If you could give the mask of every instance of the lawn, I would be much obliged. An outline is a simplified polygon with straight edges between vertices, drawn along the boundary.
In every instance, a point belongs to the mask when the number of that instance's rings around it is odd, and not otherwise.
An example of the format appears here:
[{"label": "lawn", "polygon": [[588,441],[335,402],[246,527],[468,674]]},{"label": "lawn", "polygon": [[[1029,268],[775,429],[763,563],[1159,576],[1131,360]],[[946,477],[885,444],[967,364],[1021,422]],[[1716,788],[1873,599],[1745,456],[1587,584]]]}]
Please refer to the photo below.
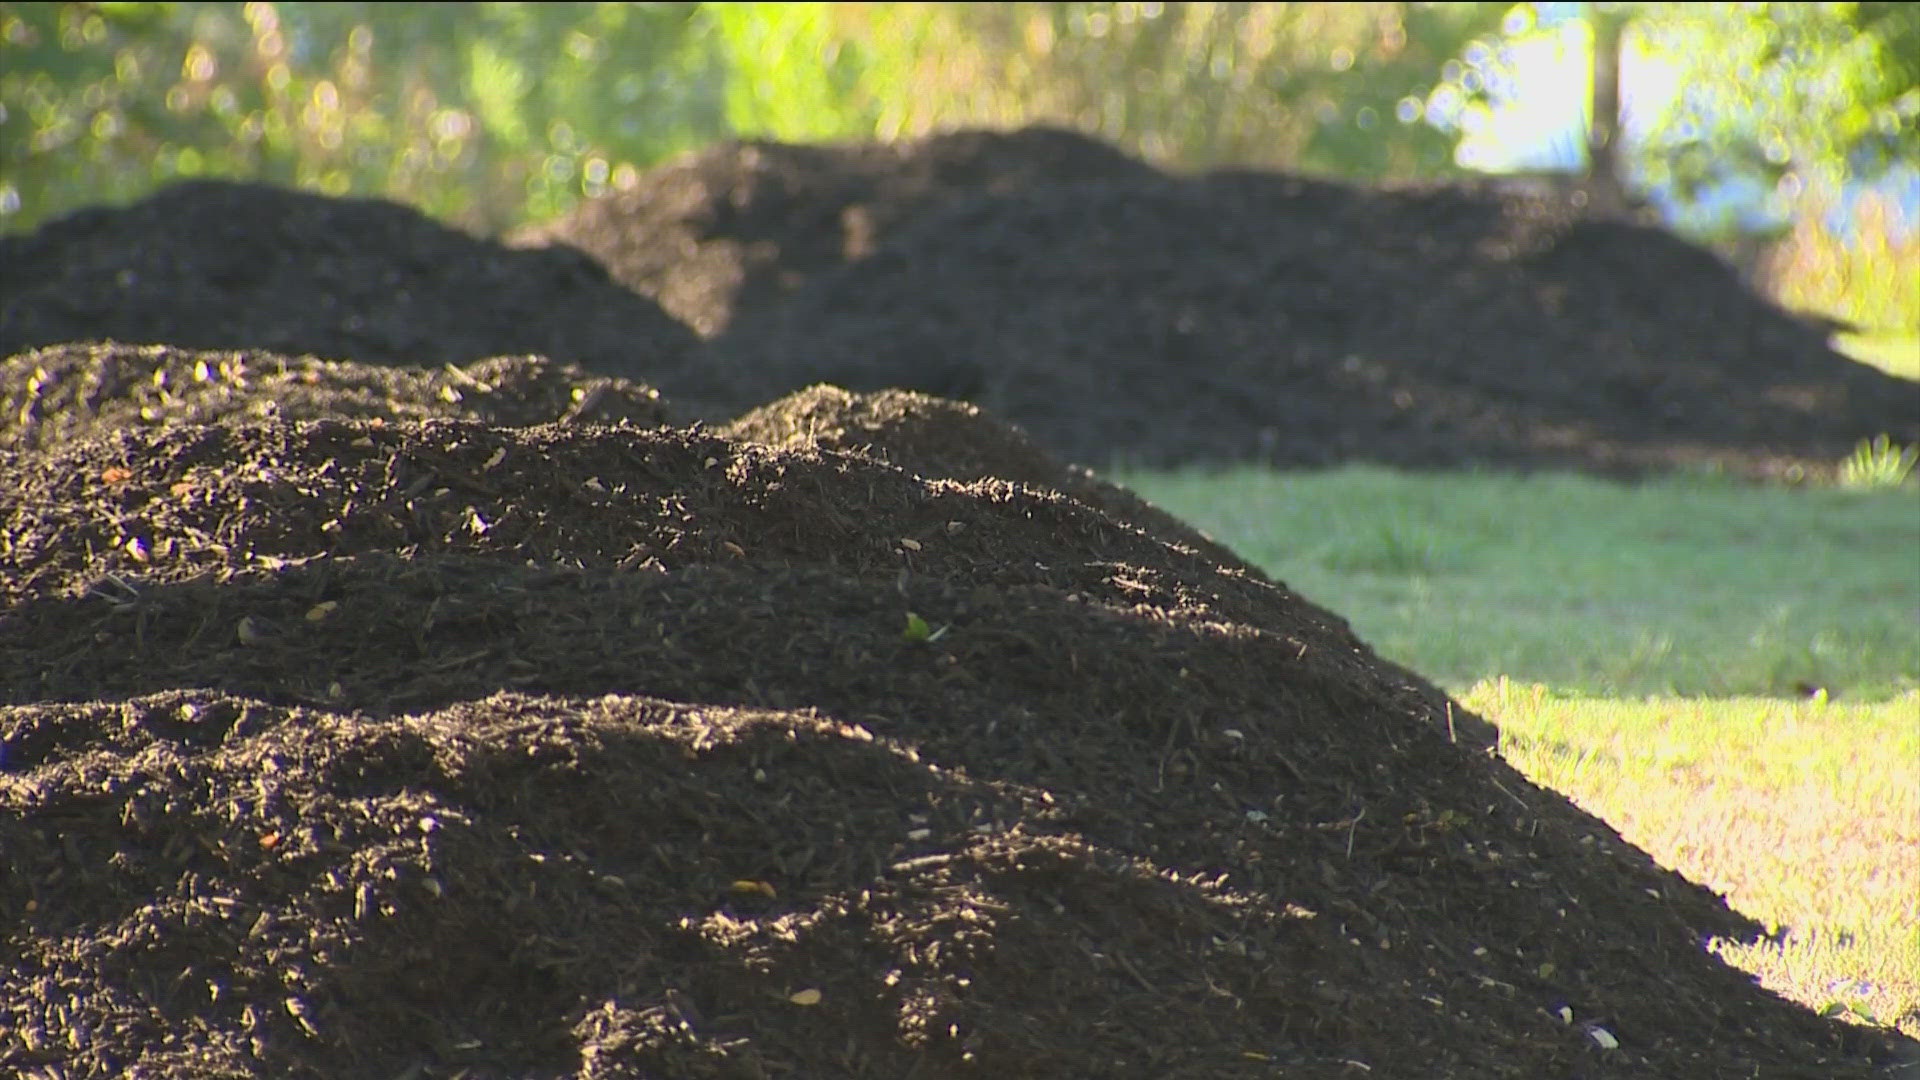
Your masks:
[{"label": "lawn", "polygon": [[1901,1027],[1920,1038],[1920,691],[1878,704],[1770,699],[1613,699],[1555,695],[1542,686],[1491,680],[1467,690],[1463,702],[1502,724],[1505,756],[1539,783],[1567,794],[1672,868],[1726,895],[1732,907],[1781,930],[1774,941],[1716,946],[1723,956],[1781,994],[1812,1006]]},{"label": "lawn", "polygon": [[1316,474],[1124,475],[1120,482],[1219,539],[1308,597],[1342,614],[1381,652],[1436,680],[1503,728],[1503,753],[1538,782],[1567,794],[1668,865],[1725,894],[1735,908],[1779,930],[1772,942],[1715,944],[1721,954],[1782,994],[1819,1009],[1920,1034],[1920,495],[1913,490],[1779,489],[1695,477],[1625,485],[1569,476],[1413,476],[1355,468]]},{"label": "lawn", "polygon": [[1624,485],[1574,476],[1408,476],[1377,468],[1306,474],[1127,475],[1121,481],[1349,620],[1377,650],[1454,689],[1499,676],[1601,695],[1774,696],[1826,689],[1832,698],[1883,700],[1920,686],[1920,498],[1912,491],[1765,488],[1694,477]]}]

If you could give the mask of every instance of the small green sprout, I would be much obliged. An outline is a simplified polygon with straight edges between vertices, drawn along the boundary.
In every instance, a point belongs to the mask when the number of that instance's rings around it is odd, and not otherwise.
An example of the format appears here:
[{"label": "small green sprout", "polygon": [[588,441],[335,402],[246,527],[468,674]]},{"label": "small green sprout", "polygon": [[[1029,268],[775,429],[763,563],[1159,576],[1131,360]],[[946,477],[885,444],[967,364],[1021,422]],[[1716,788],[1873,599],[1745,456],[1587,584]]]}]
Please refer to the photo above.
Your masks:
[{"label": "small green sprout", "polygon": [[902,635],[903,640],[914,643],[935,643],[949,631],[950,625],[943,625],[937,629],[932,628],[925,620],[916,613],[908,612],[906,616],[906,625]]},{"label": "small green sprout", "polygon": [[1870,489],[1896,488],[1904,484],[1913,473],[1920,456],[1920,447],[1894,445],[1888,435],[1882,434],[1871,440],[1861,442],[1841,466],[1839,479],[1843,487]]}]

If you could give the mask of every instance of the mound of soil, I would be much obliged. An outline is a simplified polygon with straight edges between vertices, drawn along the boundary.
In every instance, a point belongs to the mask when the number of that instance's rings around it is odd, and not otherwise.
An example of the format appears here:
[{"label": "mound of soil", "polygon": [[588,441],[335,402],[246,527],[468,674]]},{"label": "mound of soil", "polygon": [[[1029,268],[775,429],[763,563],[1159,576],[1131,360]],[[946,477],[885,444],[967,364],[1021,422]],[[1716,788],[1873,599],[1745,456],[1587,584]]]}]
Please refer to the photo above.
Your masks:
[{"label": "mound of soil", "polygon": [[818,276],[779,306],[741,314],[713,350],[743,405],[820,381],[858,390],[906,388],[973,402],[1027,429],[1046,448],[1079,462],[1172,465],[1252,460],[1299,467],[1362,460],[1407,467],[1552,465],[1616,473],[1705,466],[1759,474],[1832,466],[1861,439],[1888,432],[1898,441],[1920,441],[1920,388],[1833,353],[1817,331],[1756,297],[1714,256],[1643,224],[1586,218],[1555,198],[1456,185],[1377,190],[1256,173],[1189,179],[1131,179],[973,195],[921,214],[863,259]]},{"label": "mound of soil", "polygon": [[[1573,463],[1602,468],[1839,453],[1859,434],[1911,432],[1906,384],[1867,377],[1741,290],[1713,261],[1658,234],[1460,189],[1369,192],[1271,177],[1161,178],[1095,142],[1048,132],[935,139],[900,150],[729,148],[675,167],[573,219],[629,280],[716,336],[710,346],[575,252],[511,250],[447,230],[404,208],[233,184],[191,184],[0,241],[0,354],[69,340],[128,339],[14,355],[0,370],[0,1063],[0,1073],[71,1077],[1051,1077],[1866,1078],[1888,1045],[1766,993],[1702,946],[1760,930],[1498,758],[1493,727],[1366,647],[1344,623],[1138,499],[1056,459]],[[717,430],[668,428],[653,389],[696,417],[741,416]],[[962,396],[1025,422],[1028,436],[914,388]]]},{"label": "mound of soil", "polygon": [[[1703,935],[1749,936],[1758,930],[1460,733],[1471,718],[1434,689],[1381,662],[1337,619],[1276,584],[1130,526],[1062,494],[1000,479],[932,479],[867,455],[636,426],[505,427],[468,420],[269,420],[96,429],[1,455],[0,713],[2,1067],[32,1076],[671,1077],[1868,1077],[1879,1038],[1783,1002],[1702,950]],[[881,417],[901,448],[967,437],[966,411],[900,401],[848,402],[824,415]],[[988,461],[1020,443],[1003,432],[971,452]]]},{"label": "mound of soil", "polygon": [[129,207],[81,210],[24,235],[0,235],[0,357],[64,342],[115,340],[213,350],[266,350],[282,354],[435,367],[515,354],[536,354],[603,374],[647,380],[700,395],[694,335],[651,302],[612,282],[596,262],[570,249],[517,250],[452,229],[411,208],[379,199],[344,199],[250,183],[196,181],[173,185]]},{"label": "mound of soil", "polygon": [[834,386],[816,385],[752,410],[718,429],[724,435],[785,448],[815,448],[867,454],[925,478],[970,481],[996,479],[1056,490],[1169,543],[1191,548],[1212,560],[1260,577],[1262,573],[1208,536],[1123,488],[1100,479],[1091,470],[1064,462],[1039,448],[1019,429],[987,418],[977,406],[910,391],[889,390],[859,395]]},{"label": "mound of soil", "polygon": [[1069,131],[1037,127],[1012,132],[964,131],[893,143],[791,145],[767,140],[720,143],[651,171],[633,188],[586,201],[560,219],[520,231],[511,241],[528,247],[562,243],[592,254],[622,283],[653,300],[705,337],[726,329],[736,312],[772,307],[817,273],[863,257],[904,222],[962,194],[1019,190],[1039,185],[1154,175],[1154,170],[1106,144]]},{"label": "mound of soil", "polygon": [[497,357],[466,365],[427,370],[281,356],[261,351],[205,352],[162,345],[134,346],[110,342],[53,346],[0,360],[0,449],[34,448],[92,437],[128,427],[172,423],[225,423],[248,419],[377,418],[381,420],[467,418],[513,427],[555,422],[666,424],[669,416],[656,390],[627,380],[596,375],[537,357]]},{"label": "mound of soil", "polygon": [[972,403],[1021,426],[1048,452],[1095,466],[1265,463],[1302,468],[1362,460],[1404,467],[1572,468],[1618,476],[1685,468],[1771,476],[1827,473],[1864,438],[1920,443],[1920,387],[1843,358],[1825,345],[1824,330],[1771,307],[1714,256],[1646,224],[1587,215],[1567,196],[1467,184],[1369,189],[1256,172],[1176,179],[1080,134],[1043,128],[1009,133],[960,132],[894,145],[801,146],[731,142],[681,160],[503,244],[453,231],[404,206],[223,182],[180,183],[128,208],[84,210],[24,236],[0,236],[0,356],[55,343],[107,339],[431,367],[527,353],[659,387],[685,416],[716,423],[818,382],[862,392],[901,388]]}]

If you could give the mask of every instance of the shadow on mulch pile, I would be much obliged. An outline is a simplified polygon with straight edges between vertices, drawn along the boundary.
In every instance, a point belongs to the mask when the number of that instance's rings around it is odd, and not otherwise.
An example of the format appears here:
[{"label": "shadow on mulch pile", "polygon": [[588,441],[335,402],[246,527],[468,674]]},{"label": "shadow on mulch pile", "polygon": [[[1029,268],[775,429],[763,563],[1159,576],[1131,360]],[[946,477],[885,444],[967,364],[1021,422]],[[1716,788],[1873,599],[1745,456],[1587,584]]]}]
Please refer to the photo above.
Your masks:
[{"label": "shadow on mulch pile", "polygon": [[[1124,503],[1110,514],[1045,485],[1067,471],[968,408],[908,395],[849,397],[818,390],[739,421],[763,443],[695,429],[555,424],[521,429],[465,419],[239,419],[72,430],[0,455],[0,756],[3,1068],[78,1076],[895,1077],[1869,1077],[1880,1037],[1789,1005],[1703,951],[1705,936],[1752,937],[1759,929],[1500,761],[1485,723],[1375,655],[1336,617]],[[366,374],[345,365],[297,367],[350,402]],[[1030,480],[949,478],[999,468]]]}]

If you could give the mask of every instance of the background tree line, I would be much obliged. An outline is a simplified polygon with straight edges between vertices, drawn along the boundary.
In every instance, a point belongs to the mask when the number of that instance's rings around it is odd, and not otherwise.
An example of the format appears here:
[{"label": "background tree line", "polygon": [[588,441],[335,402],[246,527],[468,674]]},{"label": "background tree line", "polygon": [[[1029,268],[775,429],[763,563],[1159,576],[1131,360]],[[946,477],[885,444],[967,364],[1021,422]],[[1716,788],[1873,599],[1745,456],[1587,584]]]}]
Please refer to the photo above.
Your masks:
[{"label": "background tree line", "polygon": [[[1050,121],[1076,125],[1166,166],[1262,165],[1361,179],[1432,177],[1462,172],[1461,143],[1516,93],[1514,51],[1532,36],[1584,26],[1599,62],[1565,73],[1592,86],[1599,122],[1571,157],[1679,207],[1716,185],[1739,179],[1764,192],[1834,191],[1920,161],[1920,6],[1908,4],[1114,3],[73,3],[0,3],[0,228],[16,230],[84,204],[132,198],[174,177],[232,176],[398,199],[485,233],[552,216],[672,154],[733,135],[815,140],[891,138],[946,127]],[[1622,48],[1680,67],[1684,91],[1629,142],[1611,124]]]}]

